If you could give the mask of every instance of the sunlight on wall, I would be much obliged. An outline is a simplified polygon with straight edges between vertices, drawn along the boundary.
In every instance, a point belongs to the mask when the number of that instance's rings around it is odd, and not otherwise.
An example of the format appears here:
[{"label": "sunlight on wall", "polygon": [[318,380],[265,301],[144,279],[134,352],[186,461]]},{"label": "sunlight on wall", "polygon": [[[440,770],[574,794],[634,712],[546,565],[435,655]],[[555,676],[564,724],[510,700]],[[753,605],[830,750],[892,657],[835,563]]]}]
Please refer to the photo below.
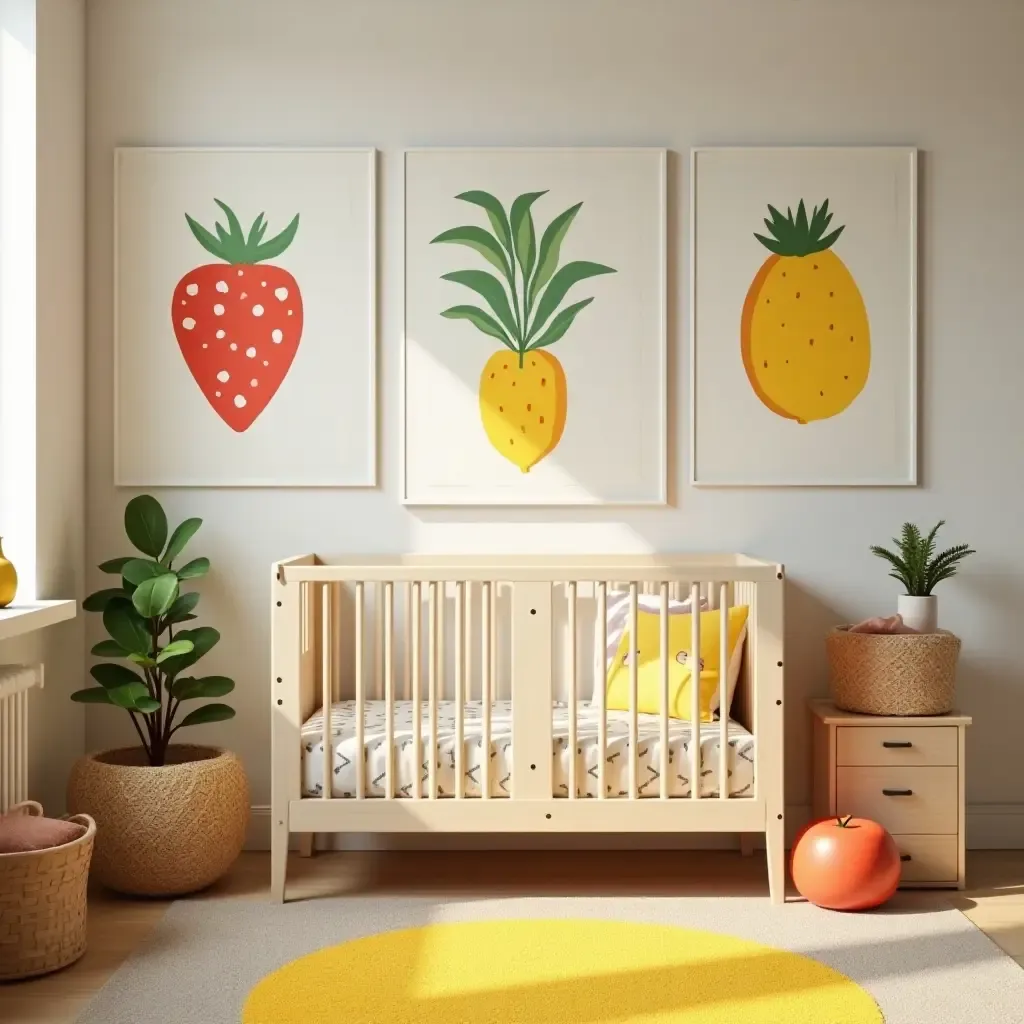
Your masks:
[{"label": "sunlight on wall", "polygon": [[19,601],[36,597],[36,399],[35,376],[36,292],[35,198],[36,164],[36,107],[35,0],[4,0],[0,5],[0,517],[5,553],[15,563],[19,574]]}]

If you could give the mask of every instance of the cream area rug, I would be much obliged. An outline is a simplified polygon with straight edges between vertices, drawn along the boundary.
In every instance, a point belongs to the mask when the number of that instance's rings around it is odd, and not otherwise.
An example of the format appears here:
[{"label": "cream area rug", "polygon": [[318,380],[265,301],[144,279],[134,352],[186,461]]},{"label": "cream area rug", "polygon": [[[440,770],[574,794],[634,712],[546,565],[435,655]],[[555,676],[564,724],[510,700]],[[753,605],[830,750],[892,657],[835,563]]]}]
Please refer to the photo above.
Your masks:
[{"label": "cream area rug", "polygon": [[147,942],[117,971],[78,1020],[80,1024],[364,1024],[684,1024],[1024,1024],[1024,971],[956,910],[930,906],[912,893],[899,893],[882,911],[839,915],[797,901],[775,908],[764,898],[559,897],[482,899],[391,896],[312,899],[282,906],[240,898],[175,902]]}]

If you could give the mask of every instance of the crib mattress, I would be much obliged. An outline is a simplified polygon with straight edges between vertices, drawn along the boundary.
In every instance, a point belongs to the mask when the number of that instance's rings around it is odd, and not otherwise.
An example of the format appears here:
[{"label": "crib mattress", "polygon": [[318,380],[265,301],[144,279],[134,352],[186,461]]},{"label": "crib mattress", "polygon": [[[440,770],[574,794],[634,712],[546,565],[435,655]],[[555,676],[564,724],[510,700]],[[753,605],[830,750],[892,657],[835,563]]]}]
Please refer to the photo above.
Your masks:
[{"label": "crib mattress", "polygon": [[[417,778],[423,798],[428,795],[429,720],[425,704],[421,713],[421,764],[414,767],[412,729],[413,702],[400,700],[394,707],[395,798],[410,798]],[[332,704],[331,720],[333,772],[332,797],[354,797],[356,786],[356,713],[354,700]],[[511,796],[512,738],[512,706],[509,700],[491,703],[490,796],[499,798]],[[597,797],[600,706],[580,701],[577,714],[577,797]],[[366,701],[364,709],[364,756],[367,797],[384,797],[386,753],[385,701]],[[627,797],[630,748],[628,711],[607,711],[606,797]],[[755,737],[737,722],[728,721],[728,793],[733,797],[753,796],[755,774]],[[638,796],[660,797],[661,724],[658,715],[638,714]],[[466,702],[464,720],[464,792],[467,797],[481,796],[482,731],[482,701]],[[322,796],[323,764],[323,715],[321,709],[302,726],[302,795]],[[440,797],[455,795],[455,701],[438,703],[437,783]],[[691,723],[672,719],[669,726],[670,797],[689,797],[691,792]],[[719,723],[701,723],[700,797],[719,797]],[[568,705],[553,705],[553,796],[568,796]]]}]

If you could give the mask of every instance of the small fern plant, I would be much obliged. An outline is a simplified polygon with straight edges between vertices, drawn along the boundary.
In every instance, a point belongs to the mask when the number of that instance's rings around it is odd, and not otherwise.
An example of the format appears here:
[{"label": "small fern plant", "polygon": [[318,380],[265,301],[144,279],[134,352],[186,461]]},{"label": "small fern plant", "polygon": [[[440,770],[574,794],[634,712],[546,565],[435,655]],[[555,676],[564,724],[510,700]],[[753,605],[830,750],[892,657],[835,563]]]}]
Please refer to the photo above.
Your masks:
[{"label": "small fern plant", "polygon": [[903,585],[908,596],[923,597],[930,596],[937,584],[952,577],[957,571],[958,565],[966,556],[977,553],[966,544],[959,544],[935,555],[935,538],[946,521],[940,521],[927,535],[923,535],[918,527],[911,523],[904,523],[901,536],[892,540],[897,548],[896,553],[878,545],[871,546],[871,552],[889,563],[893,570],[888,574]]}]

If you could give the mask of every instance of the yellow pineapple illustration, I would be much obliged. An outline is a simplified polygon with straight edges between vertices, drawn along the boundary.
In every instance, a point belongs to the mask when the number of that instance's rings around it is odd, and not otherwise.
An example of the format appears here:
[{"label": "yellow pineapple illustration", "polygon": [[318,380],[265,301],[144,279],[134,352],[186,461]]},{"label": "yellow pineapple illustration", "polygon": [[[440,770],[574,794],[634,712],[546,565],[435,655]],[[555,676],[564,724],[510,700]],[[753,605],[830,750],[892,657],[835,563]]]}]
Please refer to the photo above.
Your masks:
[{"label": "yellow pineapple illustration", "polygon": [[842,260],[831,248],[844,229],[843,225],[826,235],[832,217],[827,198],[808,220],[804,201],[800,200],[795,218],[790,208],[785,216],[769,204],[770,219],[765,221],[771,236],[754,235],[771,252],[750,284],[742,312],[741,331],[742,356],[748,378],[759,399],[770,411],[803,424],[832,417],[849,407],[864,388],[870,369],[870,332],[866,308],[856,281]]},{"label": "yellow pineapple illustration", "polygon": [[460,226],[439,234],[430,242],[460,244],[474,250],[501,273],[501,278],[481,269],[456,271],[442,275],[442,279],[466,286],[484,299],[490,311],[474,305],[457,305],[440,313],[448,319],[464,319],[504,346],[485,362],[479,385],[480,412],[486,435],[496,450],[525,473],[555,449],[561,439],[567,416],[567,382],[561,362],[547,349],[563,338],[581,311],[594,300],[590,297],[558,309],[572,286],[584,279],[615,272],[611,267],[587,261],[573,261],[558,267],[561,245],[583,203],[576,204],[554,218],[546,228],[538,246],[531,207],[545,192],[524,193],[514,200],[507,214],[500,200],[480,190],[462,193],[455,197],[485,209],[492,231],[473,225]]}]

